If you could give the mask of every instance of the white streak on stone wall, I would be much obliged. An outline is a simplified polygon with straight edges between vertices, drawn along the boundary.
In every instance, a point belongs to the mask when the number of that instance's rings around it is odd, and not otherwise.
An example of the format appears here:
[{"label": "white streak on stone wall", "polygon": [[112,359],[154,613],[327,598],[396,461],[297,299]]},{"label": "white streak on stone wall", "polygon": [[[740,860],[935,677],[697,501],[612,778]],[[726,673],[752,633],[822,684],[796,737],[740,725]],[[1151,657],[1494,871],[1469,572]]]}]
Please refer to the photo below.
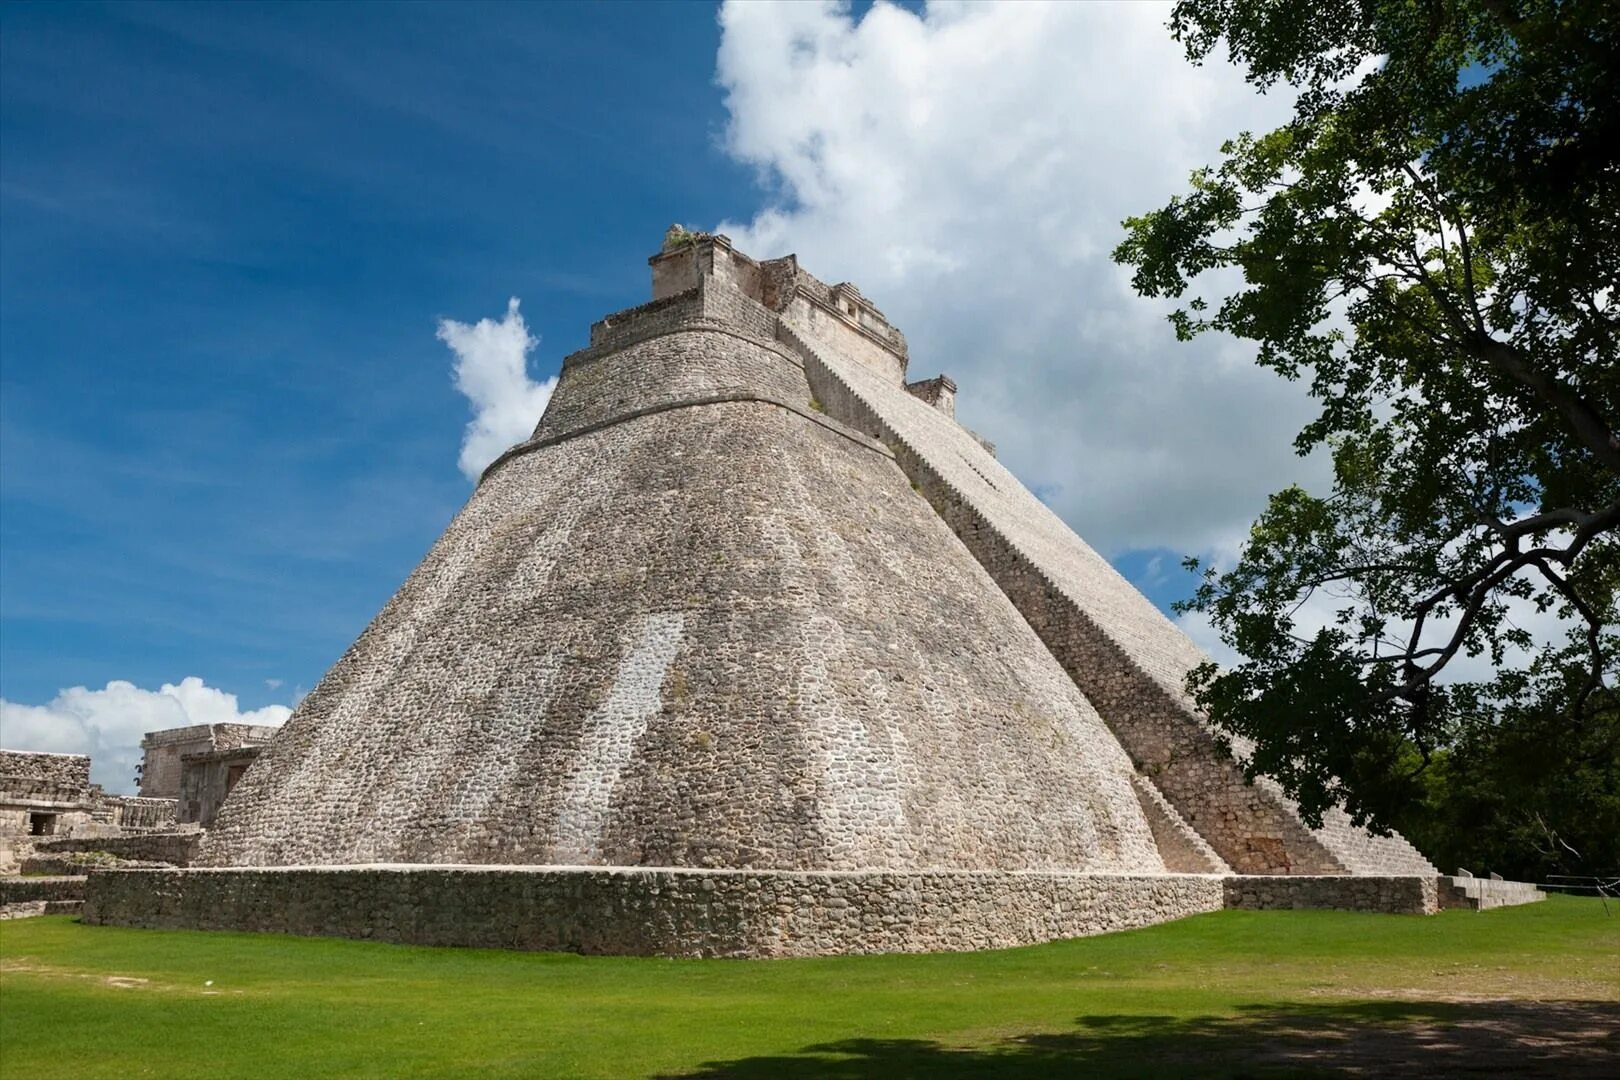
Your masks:
[{"label": "white streak on stone wall", "polygon": [[[796,688],[805,722],[801,737],[822,777],[816,805],[819,829],[833,864],[851,869],[914,863],[916,831],[909,828],[902,793],[916,786],[915,769],[909,769],[908,749],[881,677],[870,668],[860,675],[860,702],[848,702],[833,673],[852,662],[843,624],[835,617],[807,612],[801,645],[803,657]],[[781,505],[761,523],[760,540],[779,568],[802,568],[785,582],[785,593],[817,598],[818,604],[842,611],[871,603],[870,597],[849,594],[844,582],[859,580],[833,522],[823,522],[809,533],[821,550],[808,560],[786,515],[810,513],[816,500],[797,482],[793,490],[784,491]],[[808,575],[801,569],[811,563],[827,568],[822,574]]]},{"label": "white streak on stone wall", "polygon": [[[845,708],[828,667],[843,661],[847,654],[842,627],[832,617],[814,616],[807,622],[807,662],[800,673],[798,690],[807,727],[806,740],[823,776],[817,807],[821,831],[841,861],[855,867],[877,866],[910,858],[905,814],[901,804],[899,765],[904,755],[904,743],[891,738],[897,731],[892,723],[881,746],[862,718]],[[873,672],[862,683],[881,713],[887,694]]]},{"label": "white streak on stone wall", "polygon": [[436,723],[401,724],[399,734],[404,749],[382,764],[370,780],[369,796],[376,808],[366,838],[371,859],[398,859],[412,853],[400,847],[412,832],[436,832],[444,828],[442,786],[458,775],[461,754],[469,740],[465,733],[474,721],[467,703],[487,700],[492,694],[509,659],[496,641],[478,640],[452,644],[439,638],[419,643],[416,663],[398,677],[394,692],[407,688],[424,703],[424,711],[437,719]]},{"label": "white streak on stone wall", "polygon": [[602,834],[612,796],[637,741],[661,706],[661,689],[682,639],[684,623],[683,613],[661,613],[645,616],[634,646],[623,657],[607,700],[586,719],[575,761],[562,796],[554,847],[554,861],[563,864],[588,864],[600,861]]},{"label": "white streak on stone wall", "polygon": [[553,652],[535,661],[536,674],[525,685],[525,690],[543,704],[534,712],[509,708],[506,694],[500,696],[481,725],[476,751],[465,756],[457,765],[457,784],[451,799],[449,817],[460,824],[476,824],[524,764],[529,746],[539,730],[557,676],[562,666],[562,654]]},{"label": "white streak on stone wall", "polygon": [[[316,728],[302,768],[275,771],[280,789],[267,801],[312,812],[340,799],[339,785],[371,787],[376,779],[365,768],[373,747],[355,739],[354,733],[377,708],[379,699],[391,687],[387,675],[399,670],[422,638],[445,619],[445,612],[456,604],[464,580],[475,572],[489,540],[491,508],[470,504],[449,528],[429,558],[311,696],[317,700],[329,692],[333,695],[326,722]],[[386,859],[373,842],[357,856],[362,860]],[[258,860],[281,852],[252,850],[247,859]]]}]

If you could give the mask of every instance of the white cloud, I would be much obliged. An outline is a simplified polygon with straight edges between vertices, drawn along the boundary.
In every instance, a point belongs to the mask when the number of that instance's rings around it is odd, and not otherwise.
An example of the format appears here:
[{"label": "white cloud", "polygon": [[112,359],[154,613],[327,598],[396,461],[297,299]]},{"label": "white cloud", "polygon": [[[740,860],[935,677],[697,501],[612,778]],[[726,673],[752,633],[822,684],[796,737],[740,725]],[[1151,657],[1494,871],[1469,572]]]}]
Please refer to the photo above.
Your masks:
[{"label": "white cloud", "polygon": [[1242,661],[1242,657],[1222,642],[1217,629],[1209,617],[1202,612],[1190,612],[1175,617],[1174,621],[1184,634],[1190,638],[1211,658],[1224,667],[1233,667]]},{"label": "white cloud", "polygon": [[[1530,650],[1510,645],[1504,653],[1504,668],[1526,667],[1537,652],[1547,644],[1562,644],[1572,624],[1554,609],[1539,612],[1532,600],[1504,596],[1507,611],[1506,624],[1529,633],[1532,643]],[[1347,594],[1322,588],[1306,599],[1294,614],[1295,632],[1302,637],[1313,637],[1320,630],[1335,623],[1338,609],[1355,606]],[[1234,650],[1224,644],[1209,617],[1196,611],[1175,617],[1178,627],[1220,664],[1232,667],[1243,659]],[[1487,651],[1471,656],[1461,650],[1436,677],[1438,684],[1491,680],[1498,670]],[[1459,622],[1454,613],[1428,621],[1421,646],[1434,647],[1447,643]],[[1411,633],[1412,623],[1395,619],[1385,632],[1390,641],[1405,642]]]},{"label": "white cloud", "polygon": [[1289,115],[1286,95],[1260,96],[1224,61],[1190,66],[1166,29],[1167,5],[1086,3],[982,5],[934,2],[920,16],[879,2],[857,23],[840,4],[725,4],[717,68],[731,115],[725,146],[734,157],[756,166],[773,200],[749,221],[720,224],[742,250],[765,258],[796,251],[807,268],[829,281],[852,279],[909,335],[914,379],[946,370],[960,382],[960,417],[998,444],[1003,460],[1104,554],[1154,547],[1201,554],[1233,546],[1272,492],[1295,481],[1319,488],[1328,474],[1324,462],[1295,458],[1290,443],[1313,410],[1304,390],[1252,365],[1252,349],[1228,339],[1178,344],[1163,317],[1168,306],[1137,298],[1109,252],[1122,237],[1121,219],[1156,208],[1185,189],[1190,170],[1217,159],[1220,142],[1242,130],[1269,130]]},{"label": "white cloud", "polygon": [[527,374],[527,354],[539,341],[531,336],[519,309],[519,298],[510,298],[505,315],[498,321],[486,317],[471,325],[448,319],[440,320],[437,335],[454,353],[453,375],[456,388],[470,400],[474,414],[465,431],[458,463],[464,474],[475,481],[486,466],[509,447],[528,438],[541,417],[558,380],[554,377],[538,383]]},{"label": "white cloud", "polygon": [[61,690],[54,700],[43,706],[23,705],[0,699],[0,743],[8,749],[84,754],[92,757],[92,780],[116,792],[133,790],[134,767],[141,760],[140,739],[149,731],[200,724],[233,723],[281,725],[292,711],[280,704],[247,711],[240,711],[236,695],[205,685],[199,677],[191,676],[152,692],[121,680],[110,681],[104,689],[92,690],[81,686]]}]

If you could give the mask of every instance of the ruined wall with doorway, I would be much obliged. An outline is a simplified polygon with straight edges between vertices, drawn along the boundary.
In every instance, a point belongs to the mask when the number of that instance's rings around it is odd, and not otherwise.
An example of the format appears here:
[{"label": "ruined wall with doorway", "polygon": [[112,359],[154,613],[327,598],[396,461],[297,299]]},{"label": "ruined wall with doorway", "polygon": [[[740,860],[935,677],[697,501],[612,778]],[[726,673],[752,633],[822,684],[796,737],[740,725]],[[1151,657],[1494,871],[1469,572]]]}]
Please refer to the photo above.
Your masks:
[{"label": "ruined wall with doorway", "polygon": [[184,755],[266,744],[279,732],[277,727],[236,723],[198,725],[150,732],[142,738],[143,761],[140,767],[139,795],[151,798],[179,798],[183,760]]},{"label": "ruined wall with doorway", "polygon": [[90,823],[95,800],[100,791],[89,782],[90,757],[82,755],[0,750],[0,833],[37,836],[66,835]]},{"label": "ruined wall with doorway", "polygon": [[180,823],[194,823],[206,828],[211,827],[226,798],[262,751],[261,745],[183,755],[177,814]]}]

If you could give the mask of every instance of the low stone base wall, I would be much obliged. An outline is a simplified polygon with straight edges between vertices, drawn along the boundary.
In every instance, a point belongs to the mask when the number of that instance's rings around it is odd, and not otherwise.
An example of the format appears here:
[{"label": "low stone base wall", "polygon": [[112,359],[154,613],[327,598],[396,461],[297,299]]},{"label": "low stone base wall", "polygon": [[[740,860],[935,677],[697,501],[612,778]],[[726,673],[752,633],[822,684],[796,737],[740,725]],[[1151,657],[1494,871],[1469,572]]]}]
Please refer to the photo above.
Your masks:
[{"label": "low stone base wall", "polygon": [[35,877],[0,877],[0,903],[7,904],[38,901],[77,900],[83,897],[87,879],[82,876],[39,876]]},{"label": "low stone base wall", "polygon": [[627,868],[376,865],[332,867],[98,870],[90,873],[83,919],[88,923],[159,928],[228,929],[368,939],[414,944],[638,955],[750,957],[969,950],[1010,947],[1139,927],[1225,907],[1268,908],[1315,907],[1422,914],[1436,911],[1434,878],[1269,878],[1182,874],[1143,876],[1026,872],[794,872]]},{"label": "low stone base wall", "polygon": [[201,830],[192,829],[184,831],[149,832],[92,837],[80,837],[41,840],[35,846],[38,851],[56,853],[102,853],[133,861],[167,863],[176,866],[187,866],[196,856],[203,834]]},{"label": "low stone base wall", "polygon": [[1325,909],[1398,914],[1435,914],[1439,909],[1438,878],[1431,876],[1324,876],[1231,876],[1222,879],[1225,907],[1255,910],[1284,909]]},{"label": "low stone base wall", "polygon": [[1546,894],[1530,883],[1491,878],[1464,877],[1460,876],[1441,876],[1438,880],[1441,907],[1480,910],[1538,902],[1546,898]]},{"label": "low stone base wall", "polygon": [[95,871],[91,874],[83,917],[85,922],[144,927],[252,930],[436,945],[640,955],[753,957],[1001,948],[1142,926],[1222,907],[1220,879],[1195,875],[1144,876],[987,872],[758,872],[631,868],[367,866],[355,867]]}]

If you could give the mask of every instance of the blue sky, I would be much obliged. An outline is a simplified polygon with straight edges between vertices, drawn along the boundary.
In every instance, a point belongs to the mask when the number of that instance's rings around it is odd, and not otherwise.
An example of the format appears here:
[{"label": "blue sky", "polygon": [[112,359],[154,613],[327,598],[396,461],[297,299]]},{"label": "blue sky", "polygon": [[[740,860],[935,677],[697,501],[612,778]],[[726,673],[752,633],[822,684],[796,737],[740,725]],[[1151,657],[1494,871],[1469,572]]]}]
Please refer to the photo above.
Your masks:
[{"label": "blue sky", "polygon": [[448,353],[434,335],[437,317],[493,314],[517,294],[542,341],[533,358],[541,375],[583,342],[591,320],[646,299],[645,259],[669,220],[714,221],[757,200],[750,174],[717,149],[722,103],[712,84],[718,31],[711,12],[676,6],[456,5],[452,7],[273,5],[119,7],[6,5],[3,16],[0,296],[0,573],[0,691],[11,701],[41,701],[61,687],[123,679],[150,686],[194,672],[258,705],[314,681],[389,595],[468,493],[454,455],[468,411],[449,383]]},{"label": "blue sky", "polygon": [[[456,461],[469,406],[455,391],[438,320],[498,317],[514,295],[539,342],[530,372],[548,377],[599,316],[647,299],[646,259],[669,222],[728,227],[747,251],[768,257],[795,250],[827,280],[855,279],[912,337],[915,373],[957,375],[964,417],[1006,447],[1003,457],[1162,605],[1185,590],[1180,553],[1221,551],[1277,476],[1272,455],[1235,496],[1192,466],[1152,466],[1145,482],[1110,461],[1150,461],[1177,431],[1206,445],[1207,386],[1172,384],[1167,368],[1100,384],[1174,348],[1160,312],[1126,298],[1107,255],[1124,211],[1161,202],[1234,126],[1217,105],[1248,100],[1240,80],[1164,91],[1162,72],[1137,96],[1148,120],[1055,99],[1030,142],[1087,171],[1055,188],[1075,225],[1049,263],[1083,257],[1085,272],[1050,296],[981,272],[994,243],[1034,221],[1024,175],[981,178],[987,149],[1014,127],[994,115],[995,87],[979,85],[968,102],[917,102],[895,70],[938,71],[940,87],[972,81],[950,67],[1002,55],[1007,108],[1036,114],[1055,79],[1089,95],[1143,67],[1138,49],[1174,59],[1159,9],[1048,13],[1033,36],[1017,12],[986,10],[963,50],[966,16],[878,6],[734,10],[724,23],[704,4],[101,5],[6,3],[0,13],[0,697],[43,705],[65,688],[122,680],[150,689],[191,676],[237,696],[243,709],[287,703],[321,676],[412,568],[471,490]],[[962,126],[942,142],[872,135],[899,117],[925,132],[931,110]],[[855,109],[805,89],[854,80]],[[1285,447],[1292,423],[1257,433]],[[1096,163],[1123,161],[1106,182]],[[1106,359],[1122,339],[1138,352]]]}]

